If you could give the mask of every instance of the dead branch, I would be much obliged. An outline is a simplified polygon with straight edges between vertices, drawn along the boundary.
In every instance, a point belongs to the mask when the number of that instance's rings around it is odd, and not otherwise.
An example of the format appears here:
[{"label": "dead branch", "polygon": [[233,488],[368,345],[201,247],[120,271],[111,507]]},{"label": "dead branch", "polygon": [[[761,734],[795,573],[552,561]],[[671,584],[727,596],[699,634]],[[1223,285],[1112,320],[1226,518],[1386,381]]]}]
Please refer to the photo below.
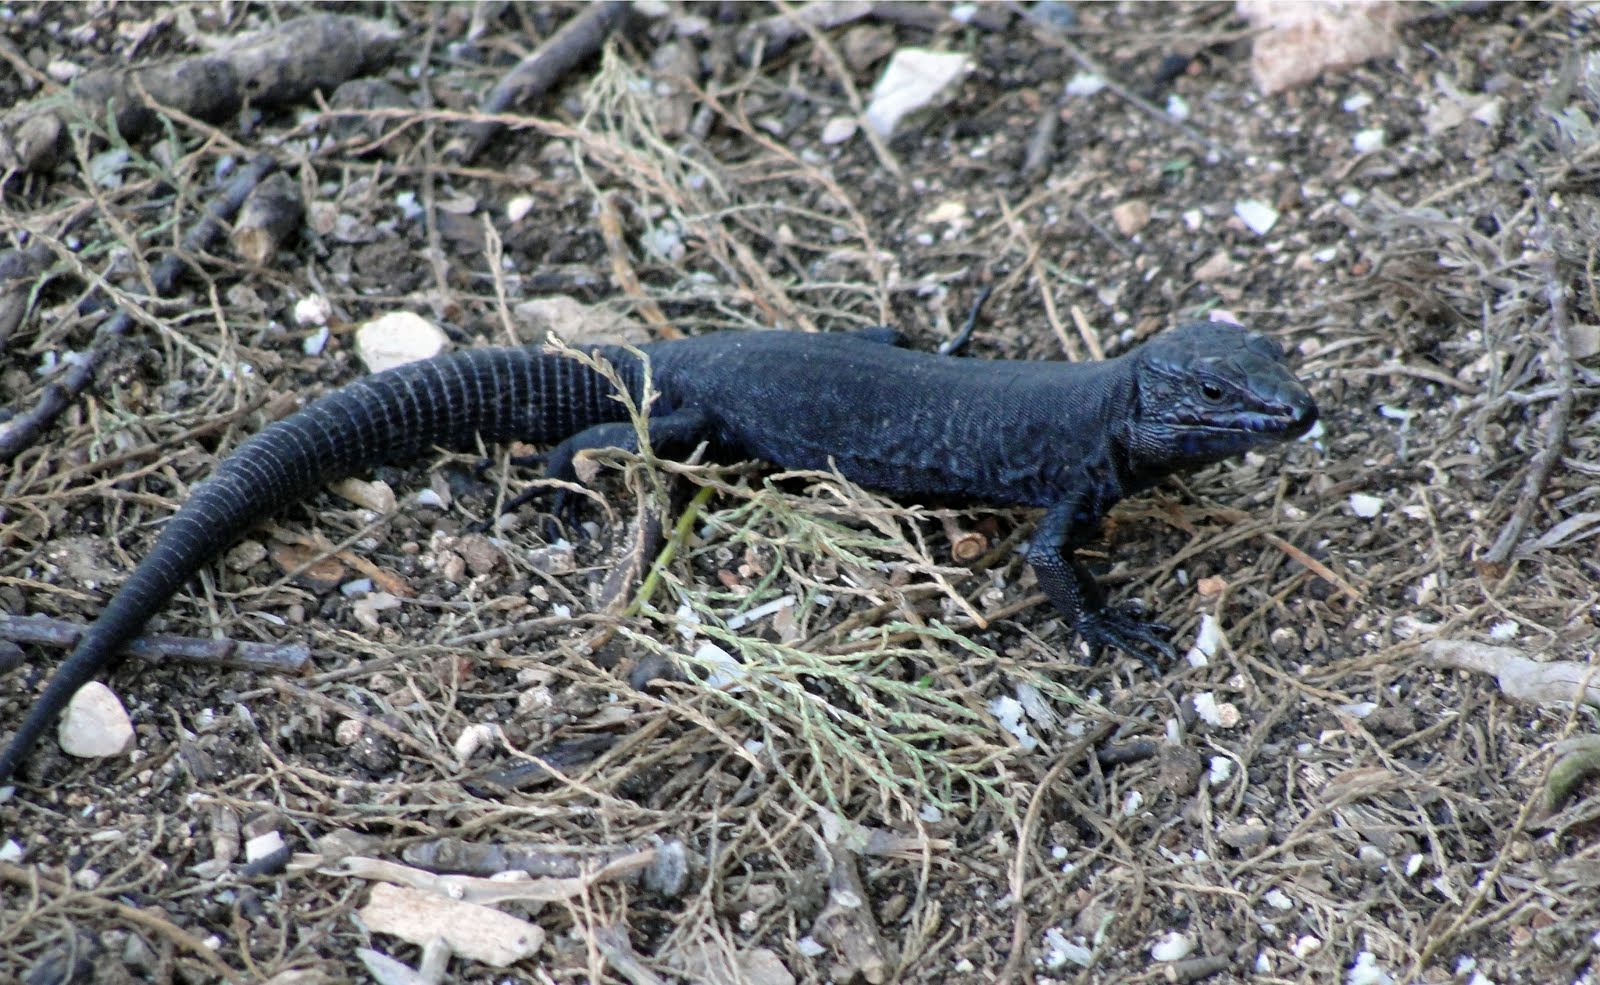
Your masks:
[{"label": "dead branch", "polygon": [[1536,455],[1524,477],[1522,492],[1509,520],[1492,546],[1477,562],[1479,572],[1497,579],[1505,574],[1511,556],[1538,506],[1546,484],[1566,445],[1566,437],[1575,401],[1576,389],[1575,373],[1568,335],[1569,321],[1565,286],[1559,281],[1557,260],[1552,244],[1545,260],[1545,291],[1549,309],[1550,345],[1547,353],[1559,390],[1550,412],[1545,432],[1543,449]]},{"label": "dead branch", "polygon": [[222,50],[142,69],[115,68],[86,73],[65,90],[74,108],[63,112],[57,93],[31,102],[0,118],[0,166],[23,172],[46,170],[60,161],[66,148],[68,127],[74,115],[100,120],[112,111],[118,135],[131,141],[157,128],[161,107],[170,107],[186,116],[215,123],[232,116],[248,101],[256,108],[296,104],[318,89],[331,90],[342,82],[385,65],[403,36],[397,29],[377,21],[340,15],[316,15],[297,18],[274,28],[249,34]]},{"label": "dead branch", "polygon": [[305,212],[298,185],[289,175],[281,172],[270,176],[251,192],[240,211],[232,236],[233,246],[240,256],[255,266],[263,266],[282,248],[291,244],[300,227]]},{"label": "dead branch", "polygon": [[[130,642],[122,651],[123,655],[153,663],[176,660],[212,667],[291,674],[300,674],[309,660],[309,649],[302,643],[258,643],[225,639],[212,639],[166,635],[143,635]],[[87,627],[81,624],[42,616],[22,616],[0,613],[0,640],[68,649],[76,645]]]},{"label": "dead branch", "polygon": [[[589,7],[564,25],[529,56],[521,61],[490,90],[481,107],[483,113],[498,114],[519,106],[525,106],[540,98],[577,66],[598,53],[607,38],[626,22],[631,10],[630,4],[608,0]],[[499,130],[499,123],[481,120],[470,125],[465,135],[446,149],[447,156],[456,156],[464,163],[473,161]]]}]

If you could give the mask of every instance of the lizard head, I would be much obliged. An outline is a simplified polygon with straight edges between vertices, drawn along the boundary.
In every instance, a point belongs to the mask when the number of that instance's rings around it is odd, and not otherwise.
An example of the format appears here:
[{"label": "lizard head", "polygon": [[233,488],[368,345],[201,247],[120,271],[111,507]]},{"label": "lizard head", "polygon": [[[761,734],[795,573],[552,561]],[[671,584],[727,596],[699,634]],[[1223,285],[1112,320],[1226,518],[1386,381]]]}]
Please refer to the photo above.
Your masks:
[{"label": "lizard head", "polygon": [[1295,439],[1307,432],[1317,420],[1317,408],[1310,394],[1288,369],[1285,353],[1276,341],[1237,325],[1220,322],[1195,322],[1161,333],[1128,355],[1135,367],[1137,410],[1127,444],[1137,460],[1160,464],[1166,472],[1175,464],[1198,467],[1265,445]]}]

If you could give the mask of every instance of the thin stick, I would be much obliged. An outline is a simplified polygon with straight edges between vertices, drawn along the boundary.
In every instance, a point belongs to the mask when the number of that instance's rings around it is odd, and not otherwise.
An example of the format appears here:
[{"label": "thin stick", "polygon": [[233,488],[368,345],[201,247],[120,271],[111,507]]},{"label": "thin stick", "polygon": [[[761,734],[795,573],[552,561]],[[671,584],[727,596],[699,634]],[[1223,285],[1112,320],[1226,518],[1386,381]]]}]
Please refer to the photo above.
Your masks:
[{"label": "thin stick", "polygon": [[1558,265],[1552,243],[1544,263],[1546,276],[1545,289],[1550,312],[1549,322],[1551,339],[1548,355],[1552,362],[1559,392],[1550,412],[1543,449],[1536,455],[1525,476],[1521,496],[1509,520],[1494,544],[1476,563],[1480,572],[1497,579],[1505,574],[1511,556],[1538,506],[1548,479],[1566,444],[1566,436],[1575,401],[1575,376],[1568,335],[1568,313],[1565,288],[1558,279]]},{"label": "thin stick", "polygon": [[[124,655],[152,663],[175,660],[212,667],[289,674],[301,674],[309,659],[309,647],[299,643],[265,643],[168,635],[142,635],[128,642],[120,652]],[[0,613],[0,640],[24,644],[49,646],[67,649],[74,647],[87,627],[83,624],[42,616],[22,616]]]},{"label": "thin stick", "polygon": [[[565,24],[526,58],[521,61],[492,88],[481,107],[483,114],[499,114],[515,106],[525,106],[542,96],[579,64],[598,53],[605,41],[629,17],[630,5],[620,2],[603,2],[594,4]],[[500,123],[490,120],[479,120],[469,126],[463,142],[446,149],[447,156],[458,155],[460,161],[469,162],[476,158],[499,130]]]}]

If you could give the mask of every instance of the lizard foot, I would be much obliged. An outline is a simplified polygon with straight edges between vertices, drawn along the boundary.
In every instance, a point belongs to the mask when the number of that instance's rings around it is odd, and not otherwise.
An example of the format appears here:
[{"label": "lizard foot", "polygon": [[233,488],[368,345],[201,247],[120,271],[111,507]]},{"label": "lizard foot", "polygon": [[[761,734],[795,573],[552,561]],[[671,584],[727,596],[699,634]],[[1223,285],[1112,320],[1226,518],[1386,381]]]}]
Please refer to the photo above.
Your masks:
[{"label": "lizard foot", "polygon": [[1177,653],[1169,639],[1173,627],[1145,618],[1137,605],[1111,606],[1084,612],[1078,620],[1076,629],[1080,637],[1089,645],[1091,661],[1098,663],[1107,647],[1115,648],[1139,660],[1158,676],[1164,672],[1166,665],[1176,659]]}]

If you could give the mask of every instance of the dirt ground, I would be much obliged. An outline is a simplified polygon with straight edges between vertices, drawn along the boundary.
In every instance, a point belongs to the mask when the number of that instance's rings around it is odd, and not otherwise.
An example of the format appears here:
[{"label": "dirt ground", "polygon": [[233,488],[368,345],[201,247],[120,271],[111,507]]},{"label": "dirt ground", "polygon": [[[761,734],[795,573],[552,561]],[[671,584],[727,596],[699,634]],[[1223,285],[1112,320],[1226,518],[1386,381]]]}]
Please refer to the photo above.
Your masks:
[{"label": "dirt ground", "polygon": [[[108,132],[106,112],[74,110],[55,166],[6,165],[0,400],[13,427],[89,358],[88,386],[0,469],[0,611],[88,622],[214,461],[298,400],[359,377],[355,327],[392,311],[423,315],[460,347],[616,328],[636,342],[668,333],[897,324],[925,349],[951,337],[987,287],[973,358],[1083,359],[1118,352],[1176,321],[1224,314],[1280,339],[1321,406],[1322,425],[1304,440],[1172,481],[1117,508],[1090,560],[1117,597],[1139,599],[1190,648],[1204,622],[1221,631],[1210,658],[1181,659],[1159,678],[1126,657],[1090,664],[1017,556],[1034,515],[892,502],[825,474],[608,459],[584,536],[551,540],[540,499],[476,534],[539,470],[444,453],[378,470],[398,509],[324,493],[276,518],[192,582],[150,627],[159,633],[310,646],[301,675],[127,662],[105,678],[137,725],[134,752],[105,760],[69,759],[49,735],[0,801],[0,982],[318,982],[447,981],[1591,982],[1600,979],[1594,712],[1573,700],[1599,641],[1600,58],[1595,6],[1443,5],[1410,8],[1395,53],[1265,96],[1251,74],[1252,32],[1233,5],[1043,4],[1030,8],[887,4],[825,7],[846,20],[797,29],[782,8],[728,4],[650,5],[470,153],[461,150],[487,90],[579,7],[398,3],[337,9],[396,31],[358,87],[235,112],[164,112],[142,136]],[[0,105],[34,105],[75,74],[189,58],[247,30],[280,28],[312,7],[17,3],[0,15]],[[222,187],[258,154],[269,154],[306,216],[260,258],[184,239]],[[850,125],[898,49],[965,53],[971,68],[948,103],[881,141]],[[0,737],[19,722],[62,650],[0,648]],[[507,921],[428,909],[393,884],[494,904]],[[676,662],[692,672],[641,692],[631,682]],[[189,261],[166,291],[153,271],[174,252]],[[979,560],[958,565],[951,544],[977,535]]]}]

